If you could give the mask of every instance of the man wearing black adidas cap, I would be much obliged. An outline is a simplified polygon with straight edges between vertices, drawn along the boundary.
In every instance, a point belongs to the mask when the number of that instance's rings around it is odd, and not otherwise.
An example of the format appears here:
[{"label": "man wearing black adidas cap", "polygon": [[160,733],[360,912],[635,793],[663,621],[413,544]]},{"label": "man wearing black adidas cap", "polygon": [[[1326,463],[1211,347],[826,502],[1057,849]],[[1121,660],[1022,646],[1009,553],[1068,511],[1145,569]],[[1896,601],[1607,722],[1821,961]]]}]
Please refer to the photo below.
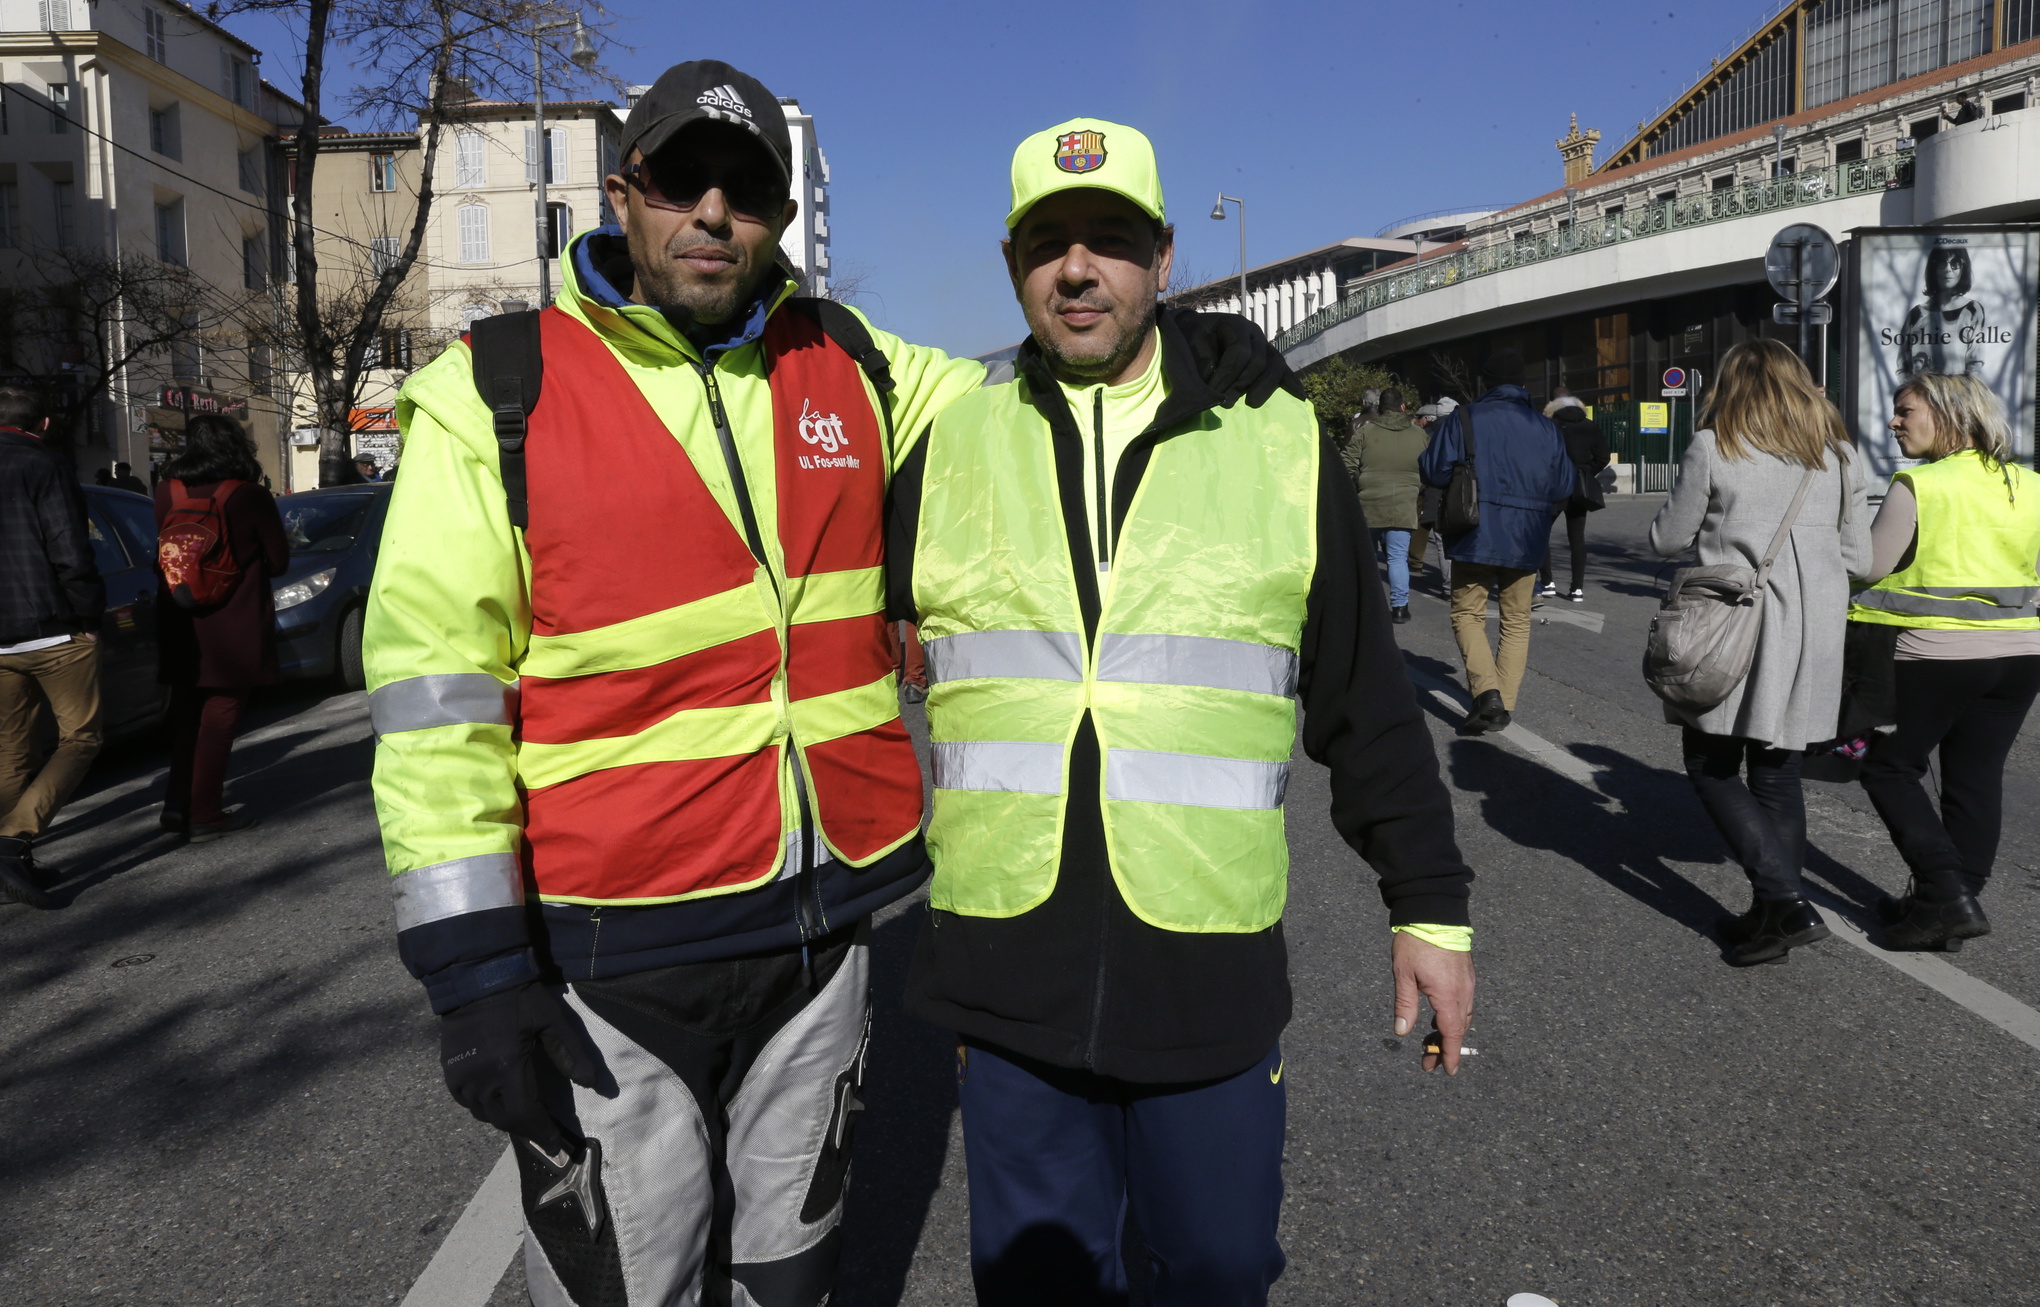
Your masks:
[{"label": "man wearing black adidas cap", "polygon": [[[831,1290],[868,1017],[868,916],[925,881],[920,775],[899,716],[885,616],[881,507],[888,478],[938,411],[981,384],[985,369],[878,331],[851,309],[796,297],[776,253],[801,193],[783,110],[759,82],[719,61],[672,67],[632,109],[606,193],[620,224],[580,234],[563,255],[560,299],[544,310],[489,319],[408,382],[399,401],[406,467],[393,496],[365,634],[379,812],[397,906],[400,953],[442,1017],[442,1063],[455,1098],[518,1141],[532,1298],[546,1307],[725,1301],[787,1307],[824,1302]],[[1287,370],[1239,318],[1186,318],[1212,389],[1262,399]]]}]

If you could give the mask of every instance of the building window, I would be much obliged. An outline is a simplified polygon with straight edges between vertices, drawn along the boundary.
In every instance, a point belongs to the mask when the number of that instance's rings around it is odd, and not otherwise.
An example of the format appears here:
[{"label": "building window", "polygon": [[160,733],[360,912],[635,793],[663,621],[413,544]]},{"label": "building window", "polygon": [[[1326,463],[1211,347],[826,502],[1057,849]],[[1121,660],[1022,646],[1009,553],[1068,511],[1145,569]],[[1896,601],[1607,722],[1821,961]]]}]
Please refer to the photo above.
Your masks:
[{"label": "building window", "polygon": [[486,185],[486,139],[480,132],[465,131],[457,133],[455,140],[455,186],[463,188]]},{"label": "building window", "polygon": [[[2027,95],[2022,92],[1997,97],[1991,103],[1990,111],[1993,115],[2010,113],[2024,109],[2027,104]],[[2040,13],[2040,4],[2035,4],[2035,13]],[[4,130],[4,123],[0,123],[0,130]]]},{"label": "building window", "polygon": [[412,368],[410,333],[407,328],[389,328],[381,331],[376,339],[371,342],[364,357],[364,368],[383,368],[406,371]]},{"label": "building window", "polygon": [[490,261],[489,208],[481,203],[461,206],[458,210],[459,259],[463,264],[482,264]]},{"label": "building window", "polygon": [[400,252],[400,238],[393,235],[371,237],[371,264],[374,274],[379,277],[397,262]]},{"label": "building window", "polygon": [[397,188],[397,173],[394,153],[377,153],[370,156],[371,174],[371,190],[377,192],[394,192]]},{"label": "building window", "polygon": [[1939,132],[1941,124],[1941,117],[1936,116],[1919,120],[1910,124],[1909,131],[1910,139],[1915,142],[1923,141]]},{"label": "building window", "polygon": [[264,193],[261,149],[259,145],[238,154],[238,178],[240,188],[245,192],[259,196]]},{"label": "building window", "polygon": [[1775,178],[1794,176],[1796,172],[1796,157],[1789,157],[1779,160],[1774,158],[1771,165],[1771,175]]},{"label": "building window", "polygon": [[181,159],[178,106],[173,105],[160,109],[149,109],[150,150],[173,159]]},{"label": "building window", "polygon": [[252,99],[252,68],[246,61],[237,58],[223,46],[220,50],[221,70],[220,94],[238,106],[250,107]]},{"label": "building window", "polygon": [[1602,217],[1615,217],[1621,215],[1625,210],[1625,206],[1620,203],[1607,205],[1602,212]]},{"label": "building window", "polygon": [[[1993,4],[1988,0],[1882,0],[1824,0],[1806,9],[1801,19],[1806,35],[1804,108],[1813,108],[1985,54],[1990,47]],[[2013,43],[2017,4],[2007,5],[2006,44]]]},{"label": "building window", "polygon": [[548,203],[548,226],[549,246],[547,258],[559,258],[564,254],[566,246],[572,235],[571,207],[563,203]]},{"label": "building window", "polygon": [[[546,162],[547,168],[545,180],[549,186],[566,175],[566,134],[562,129],[548,128],[547,133],[549,147]],[[525,127],[526,183],[534,185],[538,182],[537,128]]]},{"label": "building window", "polygon": [[165,15],[160,11],[146,7],[143,12],[145,35],[145,51],[148,58],[160,63],[167,63],[167,40]]},{"label": "building window", "polygon": [[274,370],[271,347],[266,341],[257,338],[250,340],[248,348],[248,384],[252,394],[265,397],[272,396],[274,392]]},{"label": "building window", "polygon": [[1859,161],[1864,157],[1864,141],[1860,137],[1836,143],[1834,154],[1836,164]]},{"label": "building window", "polygon": [[55,183],[53,188],[56,241],[59,248],[71,248],[75,242],[75,183],[70,181],[60,181]]},{"label": "building window", "polygon": [[18,207],[18,185],[14,183],[0,184],[0,248],[19,248],[21,241]]},{"label": "building window", "polygon": [[245,237],[242,243],[242,264],[244,289],[262,289],[266,283],[264,252],[264,241],[260,235]]},{"label": "building window", "polygon": [[181,200],[155,206],[155,232],[158,258],[164,263],[182,266],[186,263],[183,214]]},{"label": "building window", "polygon": [[182,332],[171,346],[173,378],[203,386],[205,380],[205,360],[203,347],[198,337],[201,323],[198,313],[193,311],[184,315]]},{"label": "building window", "polygon": [[1732,190],[1736,184],[1736,176],[1732,173],[1715,176],[1711,181],[1711,189],[1715,192],[1722,192]]},{"label": "building window", "polygon": [[65,134],[68,130],[72,100],[71,95],[72,89],[69,84],[53,83],[48,86],[48,96],[51,109],[50,130],[52,134]]},{"label": "building window", "polygon": [[69,0],[39,0],[39,23],[42,29],[49,31],[70,31],[72,27]]}]

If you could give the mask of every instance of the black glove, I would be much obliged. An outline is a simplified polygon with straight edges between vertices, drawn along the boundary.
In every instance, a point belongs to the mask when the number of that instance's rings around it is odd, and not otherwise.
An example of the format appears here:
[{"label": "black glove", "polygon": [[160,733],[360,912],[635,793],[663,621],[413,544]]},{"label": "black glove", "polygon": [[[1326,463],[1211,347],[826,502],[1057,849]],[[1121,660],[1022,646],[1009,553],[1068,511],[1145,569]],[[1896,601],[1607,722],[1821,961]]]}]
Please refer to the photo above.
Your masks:
[{"label": "black glove", "polygon": [[1261,407],[1279,388],[1304,399],[1300,381],[1260,329],[1250,320],[1235,313],[1177,313],[1176,321],[1195,360],[1199,373],[1227,406],[1244,394],[1251,409]]},{"label": "black glove", "polygon": [[458,1007],[440,1018],[442,1066],[451,1095],[477,1119],[556,1153],[566,1151],[567,1141],[559,1125],[543,1105],[538,1085],[539,1051],[575,1083],[594,1089],[599,1071],[599,1054],[561,998],[537,982],[529,982]]}]

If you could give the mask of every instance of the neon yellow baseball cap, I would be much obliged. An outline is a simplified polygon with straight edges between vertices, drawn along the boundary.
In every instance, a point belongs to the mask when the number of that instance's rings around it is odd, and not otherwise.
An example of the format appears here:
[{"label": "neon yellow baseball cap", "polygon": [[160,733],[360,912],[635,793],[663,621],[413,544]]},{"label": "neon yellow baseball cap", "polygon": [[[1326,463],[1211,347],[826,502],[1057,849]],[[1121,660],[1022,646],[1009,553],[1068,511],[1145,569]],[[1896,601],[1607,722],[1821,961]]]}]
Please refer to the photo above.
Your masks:
[{"label": "neon yellow baseball cap", "polygon": [[1079,188],[1099,188],[1122,195],[1158,221],[1164,221],[1164,203],[1153,146],[1146,136],[1132,127],[1090,118],[1076,118],[1027,137],[1014,152],[1011,174],[1011,207],[1005,223],[1010,231],[1029,208],[1052,193]]}]

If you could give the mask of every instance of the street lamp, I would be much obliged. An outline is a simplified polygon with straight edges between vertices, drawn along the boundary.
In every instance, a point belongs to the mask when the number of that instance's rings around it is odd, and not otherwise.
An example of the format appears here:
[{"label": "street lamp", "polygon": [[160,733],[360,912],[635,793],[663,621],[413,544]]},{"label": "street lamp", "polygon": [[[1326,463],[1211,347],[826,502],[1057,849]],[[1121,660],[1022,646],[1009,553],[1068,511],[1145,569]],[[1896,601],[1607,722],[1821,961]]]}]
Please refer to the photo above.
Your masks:
[{"label": "street lamp", "polygon": [[1244,229],[1244,201],[1238,197],[1227,196],[1220,192],[1209,217],[1216,221],[1224,221],[1227,216],[1224,205],[1228,200],[1238,206],[1240,265],[1240,310],[1243,315],[1251,317],[1248,298],[1246,252]]},{"label": "street lamp", "polygon": [[533,50],[535,135],[536,217],[535,228],[539,270],[539,306],[544,307],[552,301],[550,262],[555,252],[552,247],[547,178],[551,157],[550,142],[545,128],[542,71],[542,34],[572,26],[575,33],[568,58],[585,73],[595,64],[599,55],[578,14],[574,18],[536,24],[530,31]]}]

